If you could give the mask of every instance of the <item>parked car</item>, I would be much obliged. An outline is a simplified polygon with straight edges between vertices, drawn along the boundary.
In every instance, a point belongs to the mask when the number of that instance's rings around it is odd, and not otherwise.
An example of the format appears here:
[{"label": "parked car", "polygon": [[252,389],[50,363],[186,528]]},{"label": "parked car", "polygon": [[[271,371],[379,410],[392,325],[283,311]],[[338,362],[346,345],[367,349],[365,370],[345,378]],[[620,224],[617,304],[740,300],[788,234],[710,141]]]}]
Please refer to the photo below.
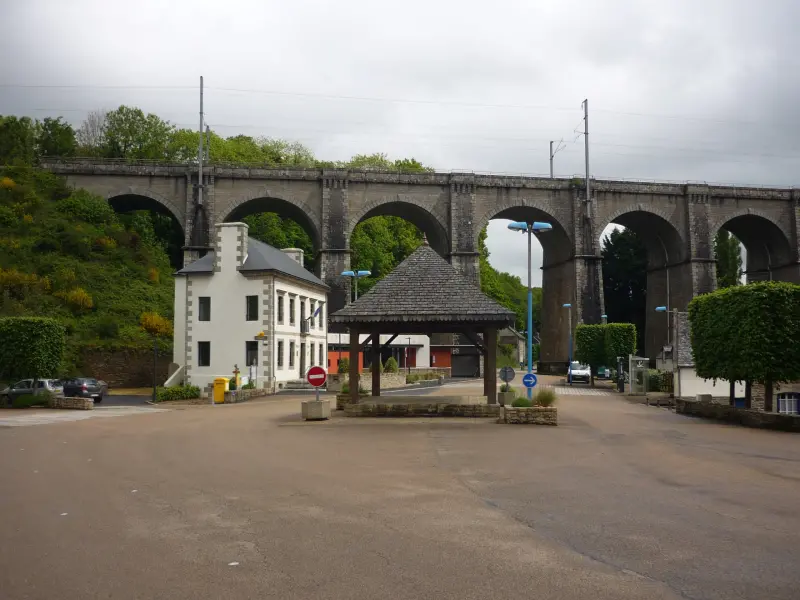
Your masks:
[{"label": "parked car", "polygon": [[571,382],[583,382],[590,383],[591,373],[589,365],[584,365],[574,360],[570,365]]},{"label": "parked car", "polygon": [[610,368],[605,366],[602,366],[597,369],[596,377],[600,379],[612,379],[612,372]]},{"label": "parked car", "polygon": [[55,379],[40,379],[36,380],[36,386],[34,390],[34,379],[25,379],[15,383],[1,392],[0,397],[6,403],[12,403],[14,399],[24,395],[32,394],[37,395],[47,391],[55,395],[59,396],[63,395],[63,382]]},{"label": "parked car", "polygon": [[74,397],[91,398],[96,402],[102,402],[104,397],[108,392],[108,384],[104,381],[93,378],[80,377],[67,380],[64,384],[64,397]]}]

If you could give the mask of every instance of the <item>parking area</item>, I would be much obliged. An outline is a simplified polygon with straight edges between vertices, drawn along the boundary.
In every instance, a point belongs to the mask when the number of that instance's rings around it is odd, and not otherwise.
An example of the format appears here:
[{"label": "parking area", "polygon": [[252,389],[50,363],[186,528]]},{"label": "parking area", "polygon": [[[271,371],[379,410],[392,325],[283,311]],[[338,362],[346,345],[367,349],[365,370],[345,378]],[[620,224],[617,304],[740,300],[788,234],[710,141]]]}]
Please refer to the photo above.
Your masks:
[{"label": "parking area", "polygon": [[559,401],[559,427],[508,426],[472,419],[349,419],[338,415],[329,422],[305,423],[299,419],[300,397],[283,396],[239,405],[182,407],[119,418],[0,429],[0,460],[5,490],[0,496],[0,586],[7,598],[285,598],[289,599],[544,598],[638,599],[645,598],[796,598],[800,483],[800,438],[794,435],[725,426],[675,415],[668,410],[631,404],[615,396],[563,396]]}]

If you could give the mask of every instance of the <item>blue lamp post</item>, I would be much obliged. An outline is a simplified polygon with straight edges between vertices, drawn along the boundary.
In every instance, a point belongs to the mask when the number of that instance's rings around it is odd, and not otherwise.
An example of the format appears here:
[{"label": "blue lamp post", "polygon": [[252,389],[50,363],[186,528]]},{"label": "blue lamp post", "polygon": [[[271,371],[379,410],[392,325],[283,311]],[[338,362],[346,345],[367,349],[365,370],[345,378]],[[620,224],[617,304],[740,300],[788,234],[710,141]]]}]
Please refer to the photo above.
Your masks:
[{"label": "blue lamp post", "polygon": [[571,371],[572,358],[573,340],[573,333],[571,324],[572,322],[571,313],[572,303],[565,303],[561,306],[568,309],[568,329],[569,335],[568,358],[568,383],[572,386]]},{"label": "blue lamp post", "polygon": [[[521,232],[528,235],[528,253],[527,257],[528,277],[527,316],[527,372],[532,374],[532,282],[531,259],[531,249],[532,245],[531,240],[533,234],[552,230],[552,224],[544,222],[513,222],[508,225],[509,230]],[[527,392],[528,399],[532,399],[532,388],[528,387]]]},{"label": "blue lamp post", "polygon": [[604,314],[600,316],[603,324],[606,324],[607,322],[607,316],[608,315]]},{"label": "blue lamp post", "polygon": [[662,312],[667,313],[667,346],[671,345],[670,344],[670,332],[669,315],[669,311],[667,306],[659,306],[655,308],[655,312]]},{"label": "blue lamp post", "polygon": [[357,271],[349,270],[341,273],[341,275],[346,277],[350,277],[354,279],[355,299],[356,301],[358,298],[358,289],[357,284],[358,278],[370,276],[371,272],[368,270],[361,270]]}]

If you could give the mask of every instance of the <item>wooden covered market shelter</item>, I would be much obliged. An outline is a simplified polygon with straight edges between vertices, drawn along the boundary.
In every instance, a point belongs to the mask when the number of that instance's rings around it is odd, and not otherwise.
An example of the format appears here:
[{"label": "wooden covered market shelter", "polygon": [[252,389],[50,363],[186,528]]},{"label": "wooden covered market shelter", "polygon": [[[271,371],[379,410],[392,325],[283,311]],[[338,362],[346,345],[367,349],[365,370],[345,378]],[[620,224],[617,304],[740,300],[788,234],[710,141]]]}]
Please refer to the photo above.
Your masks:
[{"label": "wooden covered market shelter", "polygon": [[[330,316],[330,323],[343,325],[349,328],[349,392],[353,403],[359,403],[358,371],[361,334],[368,334],[364,347],[372,346],[372,365],[380,361],[381,351],[380,335],[386,334],[392,335],[386,346],[398,335],[448,333],[461,334],[477,347],[484,357],[484,393],[489,403],[496,403],[496,371],[497,331],[514,324],[515,314],[484,294],[475,283],[465,277],[431,248],[426,241],[368,292]],[[372,368],[372,396],[380,396],[380,369]]]}]

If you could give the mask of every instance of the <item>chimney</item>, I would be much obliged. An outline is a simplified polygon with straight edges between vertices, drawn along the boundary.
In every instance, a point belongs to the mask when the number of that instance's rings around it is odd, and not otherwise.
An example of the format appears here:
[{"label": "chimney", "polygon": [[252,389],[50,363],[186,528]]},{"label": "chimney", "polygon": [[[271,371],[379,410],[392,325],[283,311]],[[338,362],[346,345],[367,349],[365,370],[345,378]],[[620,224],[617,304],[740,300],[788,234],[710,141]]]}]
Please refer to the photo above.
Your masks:
[{"label": "chimney", "polygon": [[302,266],[303,266],[303,262],[304,252],[302,249],[296,248],[286,248],[281,250],[285,253]]},{"label": "chimney", "polygon": [[248,225],[242,222],[220,223],[215,227],[214,248],[215,253],[214,266],[214,272],[234,270],[243,265],[247,257],[248,249]]}]

